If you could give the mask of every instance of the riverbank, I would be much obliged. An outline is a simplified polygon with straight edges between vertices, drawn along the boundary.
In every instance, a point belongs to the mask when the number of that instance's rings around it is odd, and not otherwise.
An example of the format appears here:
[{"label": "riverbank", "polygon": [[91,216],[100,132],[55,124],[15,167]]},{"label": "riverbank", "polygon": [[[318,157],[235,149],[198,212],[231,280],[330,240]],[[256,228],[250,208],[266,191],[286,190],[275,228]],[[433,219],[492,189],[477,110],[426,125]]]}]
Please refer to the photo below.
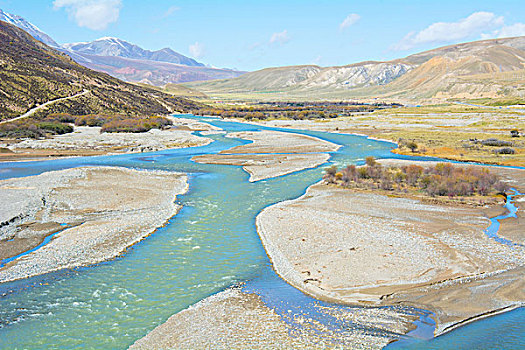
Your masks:
[{"label": "riverbank", "polygon": [[345,329],[334,329],[313,319],[306,313],[282,315],[266,305],[259,295],[245,291],[242,287],[235,287],[211,296],[170,317],[168,320],[134,343],[129,349],[133,350],[146,349],[194,349],[275,349],[279,348],[292,349],[324,349],[331,348],[368,349],[381,349],[399,335],[408,332],[412,326],[411,322],[417,318],[413,314],[398,309],[360,308],[341,310],[334,306],[317,306],[326,316],[333,317],[334,322],[346,325]]},{"label": "riverbank", "polygon": [[209,144],[212,140],[208,138],[194,135],[193,131],[200,131],[213,132],[220,131],[220,128],[189,119],[169,116],[168,118],[173,122],[173,127],[164,130],[154,129],[144,133],[100,133],[100,127],[75,126],[73,133],[58,135],[44,139],[6,140],[0,140],[0,161],[19,161],[51,159],[63,157],[86,156],[113,154],[134,153],[158,151],[163,149],[193,147]]},{"label": "riverbank", "polygon": [[0,199],[2,210],[0,214],[0,259],[4,262],[0,269],[0,282],[12,281],[66,268],[70,268],[92,264],[113,258],[160,227],[179,210],[180,206],[174,203],[176,196],[185,192],[188,186],[186,175],[156,171],[141,171],[112,167],[85,167],[44,173],[40,175],[0,181]]},{"label": "riverbank", "polygon": [[[511,166],[525,166],[525,143],[522,137],[511,137],[511,130],[519,130],[522,134],[525,121],[525,113],[519,111],[507,110],[469,112],[466,107],[452,106],[445,108],[441,106],[424,106],[422,107],[408,107],[377,111],[367,114],[357,113],[353,116],[333,118],[296,120],[286,119],[263,120],[255,122],[237,118],[231,120],[262,126],[362,135],[372,138],[397,143],[398,147],[393,151],[399,154],[435,157],[466,162],[471,161],[486,164],[495,164]],[[504,146],[489,146],[481,141],[495,138],[514,150],[512,154],[497,153]],[[413,142],[416,147],[413,151],[407,145]]]},{"label": "riverbank", "polygon": [[[355,305],[414,305],[434,312],[437,324],[436,335],[477,317],[494,311],[523,305],[525,300],[523,269],[525,265],[523,246],[501,244],[486,236],[484,231],[490,223],[485,214],[489,208],[427,203],[414,199],[392,197],[368,192],[359,192],[318,184],[309,188],[302,198],[277,204],[264,209],[257,217],[257,227],[265,248],[278,274],[295,287],[319,299]],[[523,187],[525,171],[516,169],[490,168],[495,172],[516,182],[514,187]],[[524,228],[515,229],[523,235]]]},{"label": "riverbank", "polygon": [[243,132],[229,133],[227,137],[244,139],[252,142],[248,144],[234,147],[216,154],[201,155],[193,157],[192,160],[199,163],[233,165],[242,166],[245,171],[250,174],[249,182],[253,182],[284,175],[309,168],[314,168],[326,162],[331,158],[329,152],[335,152],[340,146],[324,140],[304,135],[272,131],[261,131],[257,132]]}]

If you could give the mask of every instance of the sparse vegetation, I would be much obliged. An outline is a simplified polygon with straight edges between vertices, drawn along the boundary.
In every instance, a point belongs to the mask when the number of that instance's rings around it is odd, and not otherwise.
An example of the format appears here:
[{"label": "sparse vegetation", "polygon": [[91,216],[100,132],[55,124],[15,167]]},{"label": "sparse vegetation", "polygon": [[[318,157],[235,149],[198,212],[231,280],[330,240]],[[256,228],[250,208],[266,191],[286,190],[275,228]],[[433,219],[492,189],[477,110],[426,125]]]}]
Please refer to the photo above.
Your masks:
[{"label": "sparse vegetation", "polygon": [[129,116],[116,114],[112,115],[106,114],[75,116],[64,113],[50,114],[44,118],[36,118],[36,117],[21,119],[13,122],[0,124],[0,138],[8,138],[12,139],[23,138],[39,138],[51,135],[63,134],[73,132],[74,128],[71,124],[73,123],[77,126],[82,126],[101,127],[101,132],[146,132],[152,129],[161,129],[173,124],[170,120],[164,117],[154,117],[130,118]]},{"label": "sparse vegetation", "polygon": [[468,196],[486,196],[499,193],[505,193],[508,189],[508,184],[500,180],[498,176],[492,174],[489,170],[477,167],[456,167],[449,163],[439,163],[434,166],[424,167],[417,165],[412,165],[397,167],[385,167],[375,161],[374,157],[367,157],[365,166],[359,167],[350,165],[343,169],[339,170],[334,166],[326,169],[324,179],[328,183],[348,188],[379,189],[404,193],[411,192],[418,192],[432,197],[439,196],[457,197]]},{"label": "sparse vegetation", "polygon": [[191,111],[195,115],[204,115],[219,116],[223,118],[242,118],[247,120],[284,119],[300,120],[311,119],[321,119],[336,118],[342,116],[349,116],[358,113],[371,112],[375,110],[401,106],[397,104],[384,104],[380,103],[374,104],[369,104],[354,102],[261,102],[248,106],[236,106],[232,105],[227,107],[200,109]]},{"label": "sparse vegetation", "polygon": [[507,146],[511,146],[514,144],[510,141],[507,141],[501,140],[494,138],[491,138],[481,141],[481,144],[485,146],[491,146],[500,147]]}]

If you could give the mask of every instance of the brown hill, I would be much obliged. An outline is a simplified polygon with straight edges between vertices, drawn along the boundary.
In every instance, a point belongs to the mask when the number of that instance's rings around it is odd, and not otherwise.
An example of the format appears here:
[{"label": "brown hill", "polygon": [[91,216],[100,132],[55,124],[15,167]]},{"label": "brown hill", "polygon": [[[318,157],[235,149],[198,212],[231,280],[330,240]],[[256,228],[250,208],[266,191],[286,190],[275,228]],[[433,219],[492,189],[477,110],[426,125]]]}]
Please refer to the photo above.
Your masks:
[{"label": "brown hill", "polygon": [[[246,74],[238,78],[218,81],[184,84],[212,96],[216,94],[224,97],[230,94],[258,94],[257,98],[274,99],[312,99],[391,98],[414,99],[440,98],[525,97],[525,81],[522,76],[525,65],[525,37],[517,37],[479,41],[447,46],[387,62],[365,62],[339,67],[298,66],[271,68]],[[514,74],[503,74],[511,71]]]},{"label": "brown hill", "polygon": [[172,111],[182,111],[195,108],[196,104],[188,100],[171,96],[158,91],[123,82],[106,74],[93,71],[76,63],[68,56],[36,40],[26,32],[10,24],[0,21],[0,120],[15,117],[35,106],[57,98],[75,95],[85,90],[90,90],[86,95],[54,104],[45,111],[50,112],[65,112],[78,115],[96,113],[116,113],[134,115],[166,114]]}]

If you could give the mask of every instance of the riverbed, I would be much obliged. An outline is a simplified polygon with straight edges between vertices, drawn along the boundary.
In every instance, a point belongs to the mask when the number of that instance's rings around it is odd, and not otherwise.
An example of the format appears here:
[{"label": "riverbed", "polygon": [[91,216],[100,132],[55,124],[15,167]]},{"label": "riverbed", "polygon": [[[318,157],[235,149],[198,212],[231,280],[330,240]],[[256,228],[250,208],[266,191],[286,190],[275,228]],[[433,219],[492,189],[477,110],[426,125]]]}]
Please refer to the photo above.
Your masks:
[{"label": "riverbed", "polygon": [[[178,215],[166,225],[116,259],[93,266],[61,271],[41,276],[0,285],[0,347],[5,349],[18,348],[126,348],[177,312],[211,295],[241,282],[262,280],[272,287],[264,290],[278,289],[285,283],[274,275],[255,228],[255,217],[264,208],[272,204],[301,196],[308,187],[320,179],[325,165],[262,181],[248,182],[249,175],[239,166],[200,164],[191,161],[191,157],[214,153],[250,142],[226,137],[221,134],[205,135],[215,141],[205,146],[138,154],[62,159],[54,161],[0,164],[0,179],[33,175],[48,171],[84,166],[117,166],[141,169],[150,169],[188,173],[190,190],[176,200],[183,207]],[[230,132],[268,130],[292,132],[320,138],[344,146],[331,154],[331,163],[338,165],[361,162],[370,155],[380,158],[393,157],[390,151],[395,145],[358,136],[268,128],[207,118],[184,116],[206,122]],[[520,332],[519,328],[508,328],[499,333],[507,332],[513,348],[523,345],[522,337],[512,337],[513,332]],[[455,348],[452,332],[446,345]],[[492,317],[491,327],[502,318]],[[291,298],[295,303],[299,298]]]}]

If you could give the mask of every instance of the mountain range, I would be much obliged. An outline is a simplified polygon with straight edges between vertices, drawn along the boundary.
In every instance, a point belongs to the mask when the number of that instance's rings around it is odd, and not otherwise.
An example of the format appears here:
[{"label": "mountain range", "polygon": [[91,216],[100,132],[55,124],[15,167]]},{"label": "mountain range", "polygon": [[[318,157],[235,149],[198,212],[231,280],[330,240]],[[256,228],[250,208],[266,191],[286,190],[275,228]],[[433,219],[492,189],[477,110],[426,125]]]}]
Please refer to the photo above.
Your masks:
[{"label": "mountain range", "polygon": [[269,68],[249,73],[233,79],[189,83],[184,85],[198,90],[208,95],[213,95],[270,99],[335,99],[356,98],[405,99],[525,97],[525,37],[516,37],[479,41],[452,45],[416,54],[403,58],[385,62],[368,61],[345,66],[331,67],[321,67],[313,65]]},{"label": "mountain range", "polygon": [[204,81],[208,80],[233,78],[245,73],[233,70],[207,67],[203,64],[167,48],[156,51],[145,50],[135,45],[120,39],[106,37],[87,43],[63,44],[64,51],[79,63],[89,68],[107,73],[122,80],[139,83],[144,83],[156,86],[164,86],[168,84],[197,81]]},{"label": "mountain range", "polygon": [[67,55],[37,40],[22,29],[0,20],[0,120],[16,117],[36,106],[52,100],[82,94],[77,97],[57,102],[46,109],[44,113],[69,113],[75,115],[106,113],[126,114],[131,116],[162,115],[177,111],[187,111],[197,107],[197,103],[152,89],[121,81],[104,73],[93,71],[76,63]]},{"label": "mountain range", "polygon": [[136,45],[117,38],[104,37],[91,42],[85,42],[60,45],[34,25],[23,18],[0,10],[0,20],[14,25],[26,31],[36,39],[67,54],[78,63],[89,68],[100,71],[129,82],[142,83],[158,86],[169,84],[201,80],[224,79],[236,77],[244,73],[236,70],[207,67],[202,63],[176,52],[169,48],[165,48],[155,51],[146,50]]},{"label": "mountain range", "polygon": [[[268,68],[248,73],[233,70],[212,68],[167,48],[151,51],[117,38],[102,38],[92,42],[58,45],[54,40],[21,17],[0,11],[0,18],[25,30],[35,38],[67,54],[81,65],[129,82],[152,85],[163,88],[158,91],[171,91],[173,84],[182,83],[188,88],[197,90],[206,95],[231,98],[278,99],[369,99],[400,100],[525,97],[525,37],[485,40],[447,46],[384,62],[368,61],[343,66],[325,67],[308,65]],[[191,97],[200,96],[192,92]]]},{"label": "mountain range", "polygon": [[166,62],[189,66],[204,66],[204,64],[200,63],[193,59],[187,57],[167,48],[155,51],[146,50],[138,46],[117,38],[108,37],[104,37],[91,42],[73,43],[63,45],[62,47],[79,55],[84,55],[88,57],[97,56],[107,56],[143,60],[149,60],[159,62]]}]

